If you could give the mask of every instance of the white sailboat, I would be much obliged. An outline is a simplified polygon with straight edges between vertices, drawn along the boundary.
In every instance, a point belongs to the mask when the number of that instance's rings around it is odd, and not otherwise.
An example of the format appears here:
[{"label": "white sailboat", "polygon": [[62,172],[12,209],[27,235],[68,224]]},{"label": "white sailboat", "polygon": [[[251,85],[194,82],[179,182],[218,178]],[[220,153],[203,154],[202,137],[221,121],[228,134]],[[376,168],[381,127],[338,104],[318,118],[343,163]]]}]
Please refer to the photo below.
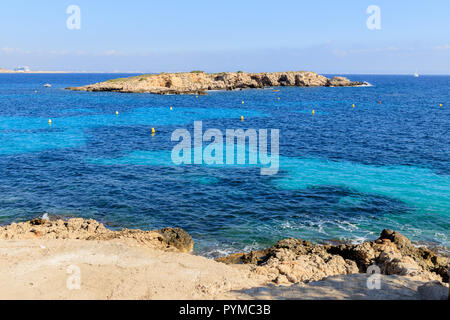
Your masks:
[{"label": "white sailboat", "polygon": [[419,74],[417,70],[416,71],[414,74],[414,77],[417,78],[419,77]]}]

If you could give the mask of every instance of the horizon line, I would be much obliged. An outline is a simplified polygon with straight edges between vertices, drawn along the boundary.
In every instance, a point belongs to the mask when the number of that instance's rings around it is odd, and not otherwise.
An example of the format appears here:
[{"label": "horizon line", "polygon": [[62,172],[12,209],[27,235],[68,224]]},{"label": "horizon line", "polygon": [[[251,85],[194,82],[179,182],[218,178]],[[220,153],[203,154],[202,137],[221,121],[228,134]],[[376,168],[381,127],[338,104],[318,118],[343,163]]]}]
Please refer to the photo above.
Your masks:
[{"label": "horizon line", "polygon": [[[169,72],[165,71],[156,72],[135,70],[129,71],[90,71],[84,70],[80,71],[74,70],[67,71],[61,70],[56,70],[16,71],[5,68],[0,68],[0,70],[4,69],[6,72],[0,71],[0,75],[3,74],[150,74],[173,73],[188,73],[193,71],[173,71]],[[310,71],[308,72],[314,72],[318,74],[325,75],[400,75],[414,75],[414,73],[387,73],[379,72],[381,73],[361,72],[356,73],[342,72],[322,72]],[[450,76],[450,74],[446,73],[420,73],[420,76]],[[242,71],[245,73],[253,73],[276,72],[289,72],[287,71],[262,71],[252,72]],[[233,73],[238,71],[230,71],[212,72],[202,71],[209,74],[225,72],[229,72]],[[307,71],[309,70],[300,70],[303,71]],[[289,71],[295,71],[294,69]]]}]

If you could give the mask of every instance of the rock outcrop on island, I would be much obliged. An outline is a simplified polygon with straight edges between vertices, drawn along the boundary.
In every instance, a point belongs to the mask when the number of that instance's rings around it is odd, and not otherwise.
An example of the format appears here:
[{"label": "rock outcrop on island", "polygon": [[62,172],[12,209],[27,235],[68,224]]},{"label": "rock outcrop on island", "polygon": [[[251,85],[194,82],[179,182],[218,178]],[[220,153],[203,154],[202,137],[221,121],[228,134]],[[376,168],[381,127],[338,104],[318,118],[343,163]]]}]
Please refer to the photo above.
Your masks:
[{"label": "rock outcrop on island", "polygon": [[202,95],[206,94],[208,90],[231,90],[285,86],[309,87],[326,86],[359,86],[365,84],[361,82],[353,82],[344,77],[335,77],[331,79],[313,72],[301,71],[262,73],[227,72],[210,74],[198,71],[187,73],[172,73],[150,74],[124,78],[114,79],[99,83],[78,87],[69,87],[68,90],[97,92],[106,91],[128,93],[178,94],[193,94]]},{"label": "rock outcrop on island", "polygon": [[440,256],[428,248],[413,246],[410,240],[399,233],[384,229],[377,240],[369,241],[355,245],[351,244],[331,245],[318,245],[299,239],[286,239],[279,241],[273,246],[265,250],[253,251],[249,253],[239,253],[217,259],[217,261],[232,264],[252,264],[254,272],[266,276],[277,284],[284,284],[317,281],[332,276],[345,274],[366,273],[371,266],[376,266],[381,274],[388,275],[397,275],[413,277],[422,281],[435,281],[449,283],[448,267],[450,262],[448,258]]}]

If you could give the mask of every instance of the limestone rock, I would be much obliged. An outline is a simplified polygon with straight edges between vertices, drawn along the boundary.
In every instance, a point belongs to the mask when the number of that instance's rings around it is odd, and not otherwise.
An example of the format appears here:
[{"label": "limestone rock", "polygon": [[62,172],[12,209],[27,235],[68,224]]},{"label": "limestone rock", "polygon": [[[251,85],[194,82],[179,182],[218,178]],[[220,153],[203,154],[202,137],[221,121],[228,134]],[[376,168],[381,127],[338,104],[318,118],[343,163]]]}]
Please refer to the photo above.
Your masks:
[{"label": "limestone rock", "polygon": [[49,220],[47,220],[40,218],[35,218],[30,221],[31,226],[32,225],[44,225],[49,222],[47,221]]},{"label": "limestone rock", "polygon": [[68,90],[83,91],[106,91],[130,93],[178,94],[193,94],[200,95],[205,94],[209,90],[231,90],[251,88],[262,88],[272,86],[298,86],[302,87],[329,86],[355,86],[363,84],[359,82],[352,82],[346,78],[342,77],[335,77],[331,80],[323,76],[313,72],[299,71],[292,71],[290,72],[256,73],[246,73],[240,72],[234,73],[228,72],[209,74],[202,72],[149,74],[127,78],[115,79],[100,83],[79,87],[69,87]]},{"label": "limestone rock", "polygon": [[412,244],[410,240],[405,237],[398,232],[386,229],[381,232],[379,240],[387,239],[394,243],[397,248],[402,255],[410,257],[424,270],[438,274],[443,280],[445,282],[449,283],[449,271],[448,269],[450,262],[448,258],[440,256],[428,248],[420,247],[416,247]]},{"label": "limestone rock", "polygon": [[357,273],[359,270],[355,262],[351,260],[347,260],[340,256],[331,254],[327,252],[326,247],[318,245],[314,245],[307,241],[299,239],[285,239],[278,242],[272,247],[265,250],[257,251],[253,251],[249,253],[235,254],[228,258],[217,259],[217,261],[228,263],[238,263],[255,264],[253,271],[259,275],[263,275],[270,280],[278,284],[283,284],[305,282],[319,280],[332,275]]},{"label": "limestone rock", "polygon": [[327,84],[328,86],[339,87],[348,86],[361,85],[364,83],[356,83],[352,82],[348,79],[344,77],[336,76],[329,80],[328,80]]},{"label": "limestone rock", "polygon": [[391,275],[391,274],[415,276],[419,274],[421,270],[420,266],[410,257],[407,256],[403,257],[400,253],[396,252],[388,251],[389,252],[384,252],[380,254],[377,261],[381,268],[382,273],[385,274]]},{"label": "limestone rock", "polygon": [[93,219],[73,218],[66,221],[61,219],[51,220],[52,221],[36,218],[28,222],[16,223],[6,226],[0,227],[0,240],[21,240],[38,238],[43,239],[63,239],[94,240],[107,241],[117,239],[121,239],[127,241],[131,244],[136,243],[149,247],[169,251],[191,252],[193,248],[193,239],[183,229],[177,228],[165,228],[161,230],[152,231],[132,230],[125,228],[119,231],[113,231],[107,228],[102,224]]},{"label": "limestone rock", "polygon": [[254,251],[247,253],[240,253],[218,259],[216,261],[227,263],[241,263],[254,265],[254,272],[261,274],[278,284],[288,281],[292,283],[315,281],[331,276],[342,274],[365,273],[370,265],[377,265],[383,275],[398,275],[412,277],[425,281],[439,281],[448,282],[448,271],[449,259],[438,255],[429,249],[416,247],[402,234],[385,229],[380,236],[376,241],[367,241],[361,244],[319,245],[299,239],[286,239],[279,241],[273,246],[264,250]]},{"label": "limestone rock", "polygon": [[158,231],[163,237],[165,241],[169,246],[173,246],[177,248],[183,252],[192,252],[194,243],[192,238],[187,232],[180,228],[164,228]]}]

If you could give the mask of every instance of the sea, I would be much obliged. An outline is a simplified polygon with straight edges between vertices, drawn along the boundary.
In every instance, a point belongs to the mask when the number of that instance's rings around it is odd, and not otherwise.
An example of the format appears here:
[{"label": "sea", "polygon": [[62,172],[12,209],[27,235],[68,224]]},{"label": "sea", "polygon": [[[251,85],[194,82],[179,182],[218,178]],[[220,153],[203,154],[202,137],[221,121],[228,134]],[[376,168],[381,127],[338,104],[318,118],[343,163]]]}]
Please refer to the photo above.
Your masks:
[{"label": "sea", "polygon": [[[334,241],[359,242],[376,239],[383,228],[397,230],[418,244],[449,247],[450,221],[450,76],[376,75],[345,75],[351,80],[368,82],[364,87],[288,87],[210,92],[206,95],[163,95],[103,92],[80,92],[65,90],[68,86],[79,86],[132,75],[126,74],[0,74],[0,225],[23,221],[45,215],[67,219],[73,217],[94,218],[112,229],[133,228],[151,230],[167,227],[182,227],[195,241],[195,253],[209,257],[217,257],[236,252],[264,248],[281,239],[295,237],[318,243]],[[195,121],[202,121],[203,130],[216,129],[224,133],[229,129],[279,130],[279,170],[273,175],[263,175],[257,165],[174,164],[171,154],[177,143],[172,137],[175,130],[184,129],[193,134]]]}]

